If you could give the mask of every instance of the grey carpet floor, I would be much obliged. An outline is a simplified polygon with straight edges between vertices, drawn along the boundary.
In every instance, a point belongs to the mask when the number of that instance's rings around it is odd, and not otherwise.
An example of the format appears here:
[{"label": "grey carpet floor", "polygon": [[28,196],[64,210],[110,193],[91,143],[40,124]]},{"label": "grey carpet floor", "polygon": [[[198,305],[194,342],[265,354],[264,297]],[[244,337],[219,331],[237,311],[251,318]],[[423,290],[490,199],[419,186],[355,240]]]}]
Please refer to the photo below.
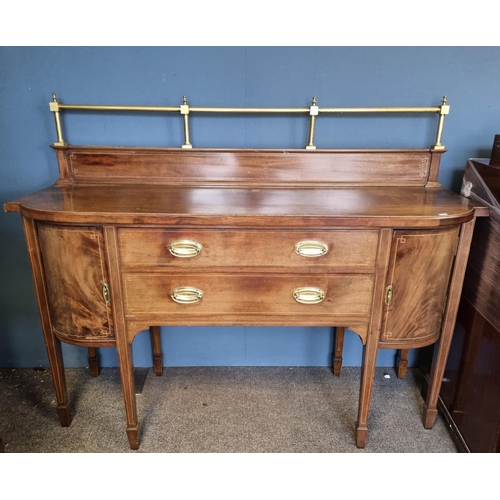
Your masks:
[{"label": "grey carpet floor", "polygon": [[[418,369],[410,369],[403,380],[397,379],[393,369],[377,368],[370,414],[368,440],[364,451],[355,447],[355,427],[360,379],[360,368],[344,367],[341,377],[334,377],[329,367],[188,367],[183,368],[165,368],[163,376],[156,377],[152,369],[148,370],[142,391],[137,397],[138,415],[141,426],[141,446],[137,453],[455,453],[456,449],[440,414],[432,431],[424,429],[422,421],[424,403],[420,390],[424,382],[423,373]],[[17,369],[0,369],[0,433],[6,453],[135,453],[129,449],[125,429],[126,425],[119,373],[117,368],[104,368],[99,377],[93,378],[87,369],[66,369],[68,389],[72,406],[73,420],[70,427],[62,428],[58,421],[54,391],[49,370]]]}]

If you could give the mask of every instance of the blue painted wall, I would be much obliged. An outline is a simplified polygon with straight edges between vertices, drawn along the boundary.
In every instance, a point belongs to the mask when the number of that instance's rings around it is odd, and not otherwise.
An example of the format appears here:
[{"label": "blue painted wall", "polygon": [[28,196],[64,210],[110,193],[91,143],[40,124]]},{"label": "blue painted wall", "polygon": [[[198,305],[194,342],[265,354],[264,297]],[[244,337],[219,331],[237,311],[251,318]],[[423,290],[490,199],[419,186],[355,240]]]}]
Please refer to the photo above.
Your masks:
[{"label": "blue painted wall", "polygon": [[[75,103],[178,105],[185,93],[193,106],[308,106],[314,94],[320,106],[437,106],[445,93],[452,110],[446,120],[443,142],[449,151],[443,157],[440,180],[445,187],[458,191],[467,158],[489,156],[494,135],[500,133],[500,47],[0,47],[0,203],[53,184],[58,175],[55,154],[48,146],[56,140],[52,113],[47,109],[52,91],[56,91],[61,101]],[[331,330],[325,328],[162,328],[165,365],[330,365],[332,346]],[[0,367],[48,366],[19,214],[0,213]],[[276,116],[198,116],[191,117],[191,139],[197,147],[264,147],[303,148],[307,139],[308,117]],[[181,118],[177,116],[72,113],[64,116],[66,138],[71,144],[177,146],[183,142]],[[361,118],[324,116],[319,118],[315,140],[317,147],[429,147],[435,139],[436,117]],[[137,366],[151,366],[150,338],[144,331],[134,340],[134,358]],[[348,331],[345,347],[345,366],[360,366],[362,345],[356,335]],[[86,349],[64,345],[66,366],[86,366]],[[103,366],[116,366],[117,358],[113,349],[100,349]],[[393,366],[395,350],[379,353],[378,366]],[[413,354],[412,365],[428,364],[429,349]]]}]

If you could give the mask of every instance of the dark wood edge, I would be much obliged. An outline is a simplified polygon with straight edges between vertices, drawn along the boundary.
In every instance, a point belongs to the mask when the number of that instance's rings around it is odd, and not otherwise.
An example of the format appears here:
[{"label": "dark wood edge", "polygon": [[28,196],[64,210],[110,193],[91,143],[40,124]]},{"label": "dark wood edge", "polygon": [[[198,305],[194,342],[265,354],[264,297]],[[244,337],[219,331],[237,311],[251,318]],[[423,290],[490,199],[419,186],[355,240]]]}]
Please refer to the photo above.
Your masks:
[{"label": "dark wood edge", "polygon": [[[438,410],[444,419],[447,429],[455,444],[457,448],[459,453],[471,453],[469,448],[464,439],[441,397],[439,395],[438,402]],[[429,381],[429,374],[424,373],[424,382],[428,387]],[[423,388],[424,393],[427,388]]]},{"label": "dark wood edge", "polygon": [[20,202],[16,201],[10,201],[12,202],[8,202],[4,203],[4,211],[7,212],[20,212],[21,210],[21,206]]},{"label": "dark wood edge", "polygon": [[56,150],[57,159],[58,163],[59,171],[59,175],[61,180],[68,180],[70,177],[69,167],[67,153],[63,150]]},{"label": "dark wood edge", "polygon": [[438,397],[438,410],[444,418],[447,428],[457,448],[460,453],[471,453],[471,452],[459,430],[451,416],[443,401],[441,397]]},{"label": "dark wood edge", "polygon": [[429,172],[428,177],[428,184],[435,185],[433,184],[438,184],[438,178],[440,167],[441,158],[442,154],[448,150],[444,149],[439,150],[431,149],[431,156]]},{"label": "dark wood edge", "polygon": [[478,217],[489,217],[491,212],[489,207],[473,193],[471,193],[469,198],[468,199],[474,202],[474,206],[475,216]]},{"label": "dark wood edge", "polygon": [[337,227],[374,227],[378,228],[407,227],[426,229],[432,229],[466,223],[474,218],[474,208],[456,216],[443,217],[435,216],[424,217],[414,216],[380,216],[359,216],[353,217],[333,216],[329,217],[321,216],[302,216],[299,222],[296,217],[272,216],[256,216],[255,214],[247,216],[235,216],[215,215],[205,216],[201,215],[163,214],[154,213],[148,214],[125,213],[69,212],[57,212],[53,210],[43,210],[30,208],[19,202],[20,208],[20,213],[27,218],[39,221],[46,221],[59,223],[86,224],[97,225],[102,224],[125,225],[147,224],[152,225],[171,225],[177,227],[198,225],[202,227],[207,227],[207,223],[211,225],[234,227],[255,226],[258,218],[257,226],[266,227],[306,227],[310,229],[314,228]]},{"label": "dark wood edge", "polygon": [[58,332],[54,331],[54,335],[62,342],[72,345],[79,346],[94,348],[105,347],[116,347],[116,342],[114,339],[100,340],[102,341],[97,340],[75,339],[66,337],[59,334]]},{"label": "dark wood edge", "polygon": [[425,347],[429,345],[433,344],[437,341],[440,336],[440,330],[435,333],[422,339],[417,338],[415,339],[408,339],[406,340],[402,339],[391,341],[383,341],[379,342],[379,349],[408,349]]},{"label": "dark wood edge", "polygon": [[66,154],[72,151],[80,151],[85,152],[94,150],[98,152],[110,151],[117,152],[121,151],[126,152],[160,153],[175,154],[211,153],[215,154],[220,153],[235,153],[256,154],[277,153],[281,154],[285,153],[298,154],[302,153],[307,154],[356,153],[379,153],[383,154],[392,153],[398,154],[415,153],[441,154],[447,151],[446,149],[442,150],[435,150],[431,148],[379,148],[325,149],[308,150],[304,148],[193,148],[187,149],[179,147],[159,147],[137,146],[75,145],[57,146],[53,144],[49,146],[56,151],[64,150]]}]

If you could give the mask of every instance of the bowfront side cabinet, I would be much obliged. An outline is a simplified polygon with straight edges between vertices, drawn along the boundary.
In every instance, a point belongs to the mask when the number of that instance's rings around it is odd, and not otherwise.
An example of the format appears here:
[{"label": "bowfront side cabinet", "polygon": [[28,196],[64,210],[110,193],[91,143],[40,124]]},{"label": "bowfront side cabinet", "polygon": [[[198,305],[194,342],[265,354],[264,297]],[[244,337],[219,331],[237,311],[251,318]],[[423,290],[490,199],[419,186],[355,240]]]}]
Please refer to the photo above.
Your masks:
[{"label": "bowfront side cabinet", "polygon": [[101,342],[107,344],[114,343],[113,317],[110,302],[107,258],[102,227],[85,227],[49,224],[39,222],[37,228],[43,271],[46,282],[47,300],[54,333],[60,338],[69,342],[90,341]]},{"label": "bowfront side cabinet", "polygon": [[437,415],[438,395],[452,335],[475,218],[488,215],[486,208],[442,188],[436,180],[442,150],[215,150],[115,148],[57,145],[60,178],[55,185],[5,205],[7,211],[21,212],[44,334],[58,402],[57,408],[62,425],[69,425],[71,420],[60,341],[88,347],[96,375],[95,348],[112,346],[117,349],[124,396],[129,444],[135,450],[139,445],[139,423],[137,419],[131,345],[136,334],[151,326],[156,372],[161,375],[161,354],[158,325],[301,325],[338,327],[334,370],[339,373],[342,330],[347,327],[358,334],[363,345],[362,371],[356,427],[356,445],[363,448],[367,439],[369,410],[378,348],[408,349],[437,343],[423,419],[425,428],[432,428]]}]

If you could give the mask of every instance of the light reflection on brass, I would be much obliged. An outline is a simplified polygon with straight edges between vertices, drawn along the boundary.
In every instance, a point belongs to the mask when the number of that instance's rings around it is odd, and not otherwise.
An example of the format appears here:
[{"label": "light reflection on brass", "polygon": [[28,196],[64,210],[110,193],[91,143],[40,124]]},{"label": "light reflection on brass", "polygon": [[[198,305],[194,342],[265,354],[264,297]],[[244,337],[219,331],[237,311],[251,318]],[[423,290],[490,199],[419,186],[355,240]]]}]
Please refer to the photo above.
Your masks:
[{"label": "light reflection on brass", "polygon": [[293,298],[298,302],[304,304],[317,304],[323,301],[325,297],[325,292],[319,288],[311,287],[299,287],[293,291]]},{"label": "light reflection on brass", "polygon": [[189,240],[180,240],[171,243],[168,248],[170,253],[175,257],[186,258],[190,258],[198,256],[201,252],[203,248],[201,244],[195,241]]},{"label": "light reflection on brass", "polygon": [[388,285],[386,289],[385,297],[384,301],[387,306],[388,306],[391,304],[393,297],[393,287],[392,285]]},{"label": "light reflection on brass", "polygon": [[176,302],[180,304],[193,304],[199,302],[203,297],[203,292],[199,289],[192,287],[187,286],[183,287],[179,287],[171,291],[171,298]]},{"label": "light reflection on brass", "polygon": [[299,242],[295,245],[294,249],[297,254],[304,257],[319,257],[325,255],[328,251],[328,244],[318,241],[310,241],[308,240]]},{"label": "light reflection on brass", "polygon": [[109,286],[106,282],[102,281],[102,290],[103,298],[106,304],[109,304],[110,302],[110,297]]}]

